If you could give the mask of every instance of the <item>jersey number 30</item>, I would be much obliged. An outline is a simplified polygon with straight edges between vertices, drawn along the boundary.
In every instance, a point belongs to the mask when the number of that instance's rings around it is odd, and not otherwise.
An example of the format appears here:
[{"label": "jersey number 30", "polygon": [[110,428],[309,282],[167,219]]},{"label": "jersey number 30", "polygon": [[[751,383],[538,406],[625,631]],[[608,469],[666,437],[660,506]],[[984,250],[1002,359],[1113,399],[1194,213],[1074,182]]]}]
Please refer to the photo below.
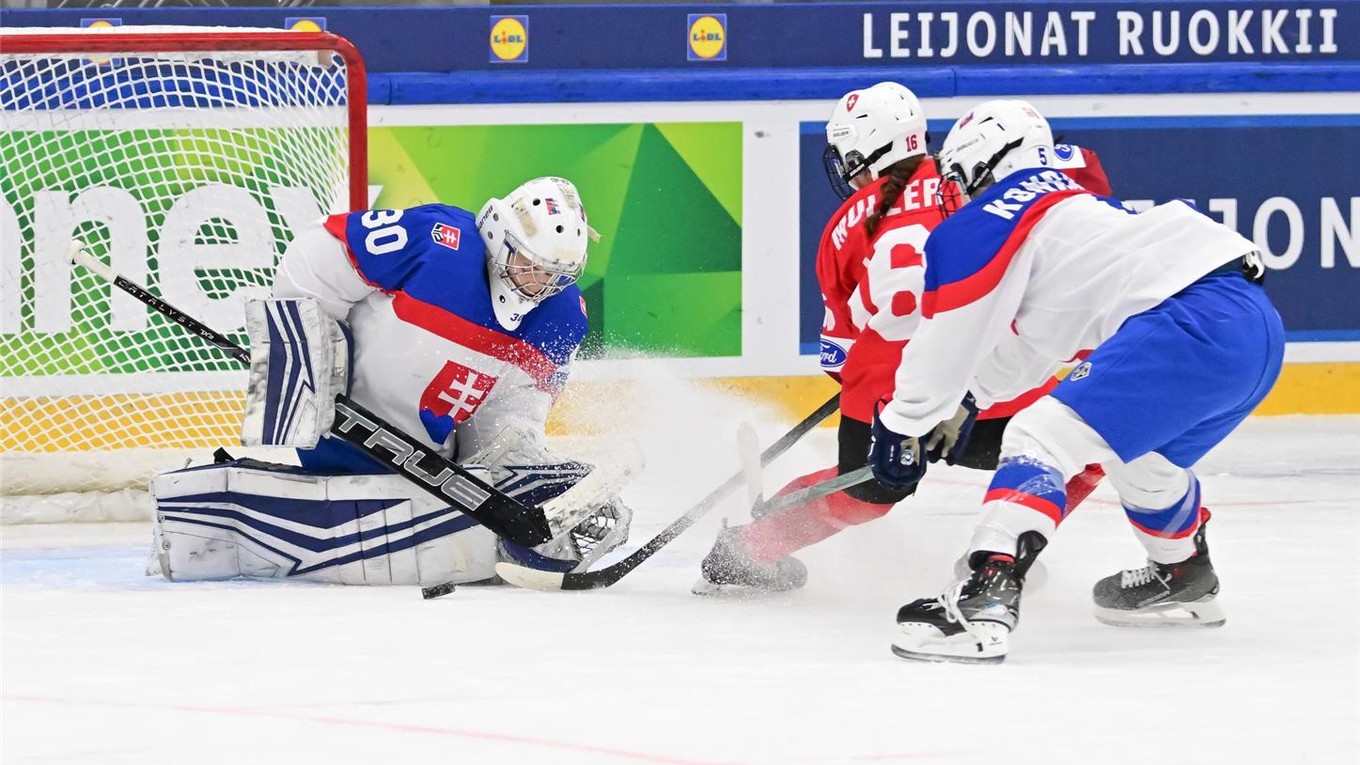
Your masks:
[{"label": "jersey number 30", "polygon": [[368,252],[373,255],[384,255],[399,251],[405,248],[408,242],[407,231],[397,223],[403,215],[403,210],[392,210],[376,209],[363,213],[360,218],[361,225],[369,230],[364,243]]}]

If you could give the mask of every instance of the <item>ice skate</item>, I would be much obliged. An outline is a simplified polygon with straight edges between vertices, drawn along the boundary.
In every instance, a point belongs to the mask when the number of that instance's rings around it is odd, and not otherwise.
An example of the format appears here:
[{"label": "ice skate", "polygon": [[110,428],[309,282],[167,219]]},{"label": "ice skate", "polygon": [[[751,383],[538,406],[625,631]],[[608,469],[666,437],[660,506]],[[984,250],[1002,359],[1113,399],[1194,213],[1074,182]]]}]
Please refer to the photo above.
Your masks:
[{"label": "ice skate", "polygon": [[1196,553],[1185,561],[1165,565],[1149,560],[1145,568],[1126,570],[1100,580],[1094,586],[1093,595],[1096,620],[1109,625],[1135,627],[1219,627],[1225,623],[1226,617],[1216,600],[1219,590],[1219,582],[1209,557],[1205,534],[1208,517],[1206,510],[1204,521],[1194,535]]},{"label": "ice skate", "polygon": [[791,591],[803,587],[807,578],[807,569],[803,563],[791,557],[768,562],[754,561],[740,546],[740,527],[723,529],[713,548],[701,563],[702,579],[691,588],[695,595],[727,595],[748,596]]},{"label": "ice skate", "polygon": [[1008,650],[1008,636],[1018,623],[1022,579],[1017,573],[1015,560],[1006,556],[988,558],[968,578],[957,582],[938,598],[917,600],[902,606],[897,615],[899,633],[892,645],[892,652],[903,658],[921,661],[975,663],[997,663],[1003,661]]}]

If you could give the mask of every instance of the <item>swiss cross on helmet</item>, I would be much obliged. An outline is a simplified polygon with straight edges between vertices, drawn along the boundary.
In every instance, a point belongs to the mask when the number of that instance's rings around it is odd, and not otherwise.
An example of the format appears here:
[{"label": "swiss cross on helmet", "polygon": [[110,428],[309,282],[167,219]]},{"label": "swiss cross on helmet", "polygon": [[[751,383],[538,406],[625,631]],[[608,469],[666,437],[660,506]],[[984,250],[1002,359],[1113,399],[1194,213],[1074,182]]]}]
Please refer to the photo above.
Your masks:
[{"label": "swiss cross on helmet", "polygon": [[862,90],[852,91],[841,98],[826,126],[828,146],[824,154],[824,164],[833,189],[845,200],[854,193],[850,180],[867,171],[873,179],[879,177],[892,165],[908,157],[926,155],[926,120],[918,98],[907,88],[895,82],[882,82]]},{"label": "swiss cross on helmet", "polygon": [[502,199],[493,198],[487,201],[478,215],[477,228],[485,243],[491,300],[498,322],[507,329],[516,329],[526,314],[543,301],[559,293],[580,278],[586,262],[588,241],[598,241],[598,234],[590,227],[576,187],[564,178],[542,177],[524,183]]},{"label": "swiss cross on helmet", "polygon": [[947,217],[982,190],[1019,169],[1042,166],[1047,163],[1045,152],[1054,153],[1053,136],[1047,120],[1028,102],[1019,100],[993,100],[980,104],[957,121],[946,138],[937,157],[937,162],[942,178],[938,194],[941,209]]}]

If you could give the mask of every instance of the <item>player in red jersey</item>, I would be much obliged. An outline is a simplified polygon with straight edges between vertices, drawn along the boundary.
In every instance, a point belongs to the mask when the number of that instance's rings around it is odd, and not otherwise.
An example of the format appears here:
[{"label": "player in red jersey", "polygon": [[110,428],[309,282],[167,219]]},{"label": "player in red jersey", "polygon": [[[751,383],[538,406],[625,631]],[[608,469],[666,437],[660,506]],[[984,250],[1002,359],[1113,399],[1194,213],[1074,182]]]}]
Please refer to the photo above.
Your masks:
[{"label": "player in red jersey", "polygon": [[[922,254],[927,236],[943,218],[935,199],[942,179],[927,151],[926,118],[917,97],[901,84],[886,82],[842,96],[827,124],[828,148],[825,156],[829,179],[844,201],[825,228],[817,254],[816,271],[826,310],[821,341],[821,367],[841,384],[838,465],[794,479],[779,494],[795,491],[866,466],[875,404],[891,393],[902,351],[919,322],[924,272]],[[697,595],[731,589],[777,591],[797,589],[806,582],[806,566],[789,555],[845,528],[880,518],[915,489],[891,490],[871,481],[724,530],[701,566],[703,578],[694,588]],[[990,470],[996,467],[1003,430],[1009,417],[1053,388],[1055,380],[1014,400],[977,413],[961,406],[959,416],[939,427],[932,457],[953,464]],[[1064,145],[1058,156],[1065,172],[1099,195],[1109,194],[1108,183],[1092,151]],[[1099,479],[1082,474],[1089,487],[1070,495],[1084,497]]]}]

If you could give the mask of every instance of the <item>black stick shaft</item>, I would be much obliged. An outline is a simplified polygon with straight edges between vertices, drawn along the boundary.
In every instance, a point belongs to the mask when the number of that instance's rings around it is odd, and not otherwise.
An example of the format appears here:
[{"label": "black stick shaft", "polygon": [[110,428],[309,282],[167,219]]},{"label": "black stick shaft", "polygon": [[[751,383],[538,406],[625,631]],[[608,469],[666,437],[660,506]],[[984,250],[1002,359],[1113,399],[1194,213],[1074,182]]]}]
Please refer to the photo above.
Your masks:
[{"label": "black stick shaft", "polygon": [[118,274],[113,283],[118,287],[173,321],[186,330],[225,352],[247,366],[251,362],[248,350],[236,343],[228,337],[213,330],[137,284]]}]

